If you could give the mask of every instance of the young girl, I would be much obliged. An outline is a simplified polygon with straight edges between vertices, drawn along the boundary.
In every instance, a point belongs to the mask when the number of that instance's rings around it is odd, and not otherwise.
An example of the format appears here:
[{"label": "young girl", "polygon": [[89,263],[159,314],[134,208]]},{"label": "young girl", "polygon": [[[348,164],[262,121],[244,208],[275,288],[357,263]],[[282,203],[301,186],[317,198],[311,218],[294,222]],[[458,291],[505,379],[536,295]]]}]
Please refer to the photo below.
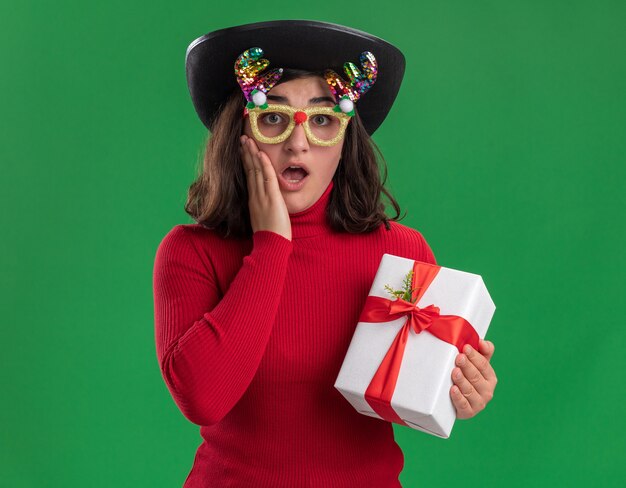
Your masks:
[{"label": "young girl", "polygon": [[[190,421],[200,426],[202,440],[184,487],[397,487],[404,460],[390,423],[358,413],[333,386],[346,353],[366,297],[384,252],[435,264],[431,250],[420,233],[398,223],[399,206],[383,185],[371,135],[389,112],[401,84],[405,58],[394,46],[369,34],[339,25],[309,21],[277,21],[239,26],[210,33],[191,44],[187,52],[187,73],[191,96],[199,116],[212,133],[207,145],[202,173],[190,189],[186,210],[198,223],[174,226],[158,247],[154,270],[156,352],[163,377],[178,407]],[[482,410],[493,394],[497,378],[489,363],[494,345],[481,340],[479,348],[458,355],[450,394],[459,418],[468,418]],[[386,194],[397,215],[387,218],[380,194]],[[349,63],[347,80],[339,74],[344,63]]]}]

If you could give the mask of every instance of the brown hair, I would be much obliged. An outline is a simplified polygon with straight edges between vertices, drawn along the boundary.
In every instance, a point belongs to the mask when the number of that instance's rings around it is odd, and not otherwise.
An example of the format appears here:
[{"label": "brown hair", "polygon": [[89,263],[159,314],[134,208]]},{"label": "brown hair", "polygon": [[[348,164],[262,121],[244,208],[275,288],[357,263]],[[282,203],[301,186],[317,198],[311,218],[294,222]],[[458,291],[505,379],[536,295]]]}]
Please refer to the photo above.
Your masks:
[{"label": "brown hair", "polygon": [[[243,132],[243,122],[242,111],[246,101],[241,90],[237,89],[224,103],[211,128],[211,134],[206,144],[202,167],[197,178],[189,188],[185,211],[198,223],[217,232],[223,237],[247,238],[252,235],[248,204],[247,183],[240,154],[240,136]],[[329,225],[337,231],[353,233],[366,233],[375,230],[382,222],[389,231],[389,220],[400,220],[400,206],[384,186],[387,176],[387,169],[384,157],[365,129],[356,109],[355,114],[346,130],[340,162],[333,177],[333,184],[327,214]],[[284,69],[280,82],[311,76],[320,76],[320,73],[300,70]],[[390,218],[385,213],[385,206],[381,199],[381,192],[385,195],[397,214]],[[382,181],[377,154],[380,159],[383,172]]]}]

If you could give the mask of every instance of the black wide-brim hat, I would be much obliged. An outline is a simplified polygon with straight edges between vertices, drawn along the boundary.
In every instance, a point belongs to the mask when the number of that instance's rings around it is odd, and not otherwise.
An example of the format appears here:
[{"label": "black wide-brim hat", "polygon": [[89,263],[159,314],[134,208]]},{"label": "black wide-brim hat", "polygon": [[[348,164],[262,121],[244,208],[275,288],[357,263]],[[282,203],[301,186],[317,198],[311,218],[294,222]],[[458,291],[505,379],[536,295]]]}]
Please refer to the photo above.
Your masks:
[{"label": "black wide-brim hat", "polygon": [[367,132],[372,135],[387,116],[399,91],[405,68],[405,58],[399,49],[382,39],[365,32],[341,25],[311,20],[279,20],[240,25],[211,32],[193,41],[186,50],[186,72],[188,85],[194,106],[199,117],[210,131],[221,106],[235,89],[240,89],[235,76],[234,64],[240,54],[251,47],[260,47],[269,63],[266,71],[276,68],[287,68],[320,71],[331,69],[348,81],[343,65],[347,62],[352,62],[360,69],[359,57],[362,52],[369,51],[374,54],[378,65],[377,79],[372,87],[358,99],[355,105]]}]

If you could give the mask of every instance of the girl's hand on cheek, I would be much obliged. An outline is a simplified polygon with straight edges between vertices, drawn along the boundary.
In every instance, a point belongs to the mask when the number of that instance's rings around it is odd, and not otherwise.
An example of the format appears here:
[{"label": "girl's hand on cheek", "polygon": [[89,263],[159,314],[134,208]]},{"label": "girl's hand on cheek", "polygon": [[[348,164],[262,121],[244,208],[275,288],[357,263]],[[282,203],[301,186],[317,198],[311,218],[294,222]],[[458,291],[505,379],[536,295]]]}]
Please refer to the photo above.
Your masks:
[{"label": "girl's hand on cheek", "polygon": [[243,165],[246,173],[249,198],[249,206],[251,225],[254,232],[261,230],[271,231],[281,235],[291,241],[291,226],[288,211],[279,187],[276,173],[267,154],[259,150],[254,140],[243,134],[240,139]]}]

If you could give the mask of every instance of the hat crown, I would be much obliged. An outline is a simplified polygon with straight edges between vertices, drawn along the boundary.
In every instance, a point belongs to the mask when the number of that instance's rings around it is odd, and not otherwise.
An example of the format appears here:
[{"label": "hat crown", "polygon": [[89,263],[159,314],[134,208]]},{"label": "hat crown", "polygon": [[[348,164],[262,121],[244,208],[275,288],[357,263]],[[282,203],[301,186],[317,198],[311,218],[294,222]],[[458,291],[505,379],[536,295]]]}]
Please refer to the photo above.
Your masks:
[{"label": "hat crown", "polygon": [[[273,20],[234,26],[212,31],[192,41],[186,50],[185,63],[187,82],[193,105],[199,117],[206,127],[211,130],[227,99],[235,92],[241,93],[241,88],[233,75],[233,63],[239,54],[252,46],[261,46],[272,62],[272,66],[308,70],[322,73],[330,68],[343,75],[346,60],[356,61],[360,53],[368,51],[376,54],[379,73],[374,86],[369,88],[366,97],[360,94],[358,115],[367,133],[371,136],[387,116],[399,92],[405,69],[405,60],[403,54],[396,46],[372,34],[343,25],[311,20]],[[341,101],[343,113],[353,102],[348,95],[344,95]],[[364,68],[361,72],[366,77]]]}]

